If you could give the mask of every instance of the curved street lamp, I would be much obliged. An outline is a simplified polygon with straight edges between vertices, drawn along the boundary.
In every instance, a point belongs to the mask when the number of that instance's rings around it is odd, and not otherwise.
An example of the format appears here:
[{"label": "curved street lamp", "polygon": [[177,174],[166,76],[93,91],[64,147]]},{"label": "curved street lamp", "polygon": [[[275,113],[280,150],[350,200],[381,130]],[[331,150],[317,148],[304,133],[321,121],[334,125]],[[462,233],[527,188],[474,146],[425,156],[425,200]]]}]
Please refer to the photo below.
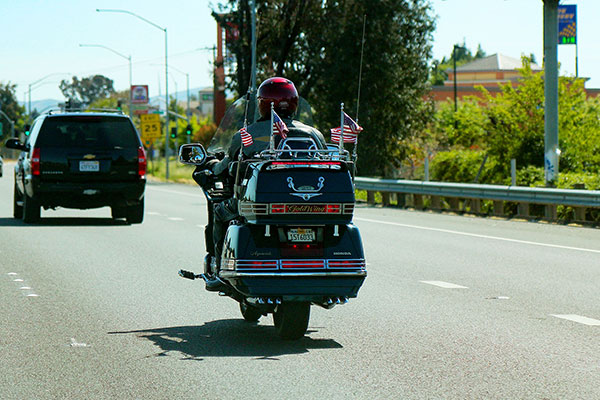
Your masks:
[{"label": "curved street lamp", "polygon": [[31,95],[32,87],[50,77],[58,75],[63,75],[70,74],[70,72],[58,72],[56,73],[52,73],[45,76],[29,84],[28,85],[28,110],[29,120],[31,117]]},{"label": "curved street lamp", "polygon": [[167,181],[169,178],[169,144],[169,135],[168,128],[169,122],[168,103],[168,66],[167,43],[167,27],[164,28],[132,12],[126,10],[118,9],[96,9],[97,12],[107,12],[122,13],[131,15],[147,23],[164,32],[165,50],[165,91],[166,109],[165,116],[166,120],[165,127],[165,154],[166,168],[165,172]]},{"label": "curved street lamp", "polygon": [[126,56],[111,48],[103,45],[95,44],[79,44],[80,47],[94,47],[103,48],[112,52],[115,54],[128,60],[129,64],[129,91],[128,89],[129,94],[128,98],[129,112],[130,117],[132,116],[131,101],[131,97],[132,75],[132,66],[131,55],[127,56]]}]

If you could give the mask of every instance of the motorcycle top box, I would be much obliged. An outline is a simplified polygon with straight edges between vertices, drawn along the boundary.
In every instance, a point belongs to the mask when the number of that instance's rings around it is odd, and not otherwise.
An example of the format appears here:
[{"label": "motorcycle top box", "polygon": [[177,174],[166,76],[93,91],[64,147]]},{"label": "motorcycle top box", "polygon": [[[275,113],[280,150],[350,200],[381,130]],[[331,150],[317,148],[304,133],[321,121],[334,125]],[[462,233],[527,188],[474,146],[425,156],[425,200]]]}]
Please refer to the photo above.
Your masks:
[{"label": "motorcycle top box", "polygon": [[[179,275],[192,279],[201,278],[207,282],[207,290],[216,291],[239,302],[243,318],[249,321],[257,321],[261,316],[272,313],[277,331],[283,339],[296,339],[302,337],[307,330],[311,304],[328,309],[356,297],[367,275],[365,258],[360,232],[352,222],[355,200],[353,179],[354,161],[346,150],[339,146],[325,146],[313,138],[290,135],[275,146],[272,134],[269,147],[251,156],[240,157],[232,161],[227,172],[220,175],[213,174],[210,169],[219,158],[224,158],[222,152],[242,126],[247,106],[245,99],[239,99],[227,112],[208,149],[198,144],[182,145],[179,156],[181,162],[197,166],[194,176],[206,195],[210,223],[221,202],[228,201],[237,212],[227,225],[221,253],[211,254],[214,227],[208,227],[205,236],[208,254],[205,260],[204,275],[181,270]],[[296,115],[301,116],[310,123],[310,107],[301,99]],[[295,120],[288,122],[290,129],[298,124]]]}]

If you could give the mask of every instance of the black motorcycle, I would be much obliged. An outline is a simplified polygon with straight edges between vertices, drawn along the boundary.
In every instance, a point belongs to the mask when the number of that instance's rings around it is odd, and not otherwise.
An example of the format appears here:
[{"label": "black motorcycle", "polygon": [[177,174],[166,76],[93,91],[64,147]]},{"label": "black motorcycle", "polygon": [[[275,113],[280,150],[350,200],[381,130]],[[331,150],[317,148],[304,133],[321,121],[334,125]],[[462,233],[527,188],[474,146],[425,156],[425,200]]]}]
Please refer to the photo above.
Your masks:
[{"label": "black motorcycle", "polygon": [[[203,275],[180,270],[180,276],[190,279],[218,279],[221,284],[218,294],[230,297],[239,302],[242,315],[246,321],[256,322],[264,315],[272,313],[277,332],[283,339],[297,339],[305,335],[308,326],[311,304],[328,309],[356,297],[367,275],[365,258],[359,230],[352,222],[355,200],[353,178],[353,160],[348,152],[332,145],[327,149],[319,149],[312,139],[292,137],[280,141],[278,147],[265,150],[251,158],[231,164],[228,176],[214,176],[207,169],[204,179],[198,180],[207,198],[210,222],[214,204],[232,196],[237,199],[239,216],[229,224],[224,242],[220,265],[214,265],[214,257],[206,257]],[[244,121],[245,100],[239,99],[227,112],[208,149],[199,144],[182,145],[179,154],[180,163],[196,165],[197,172],[223,151]],[[310,125],[310,107],[302,100],[296,116]],[[212,231],[205,231],[207,250],[212,249]]]}]

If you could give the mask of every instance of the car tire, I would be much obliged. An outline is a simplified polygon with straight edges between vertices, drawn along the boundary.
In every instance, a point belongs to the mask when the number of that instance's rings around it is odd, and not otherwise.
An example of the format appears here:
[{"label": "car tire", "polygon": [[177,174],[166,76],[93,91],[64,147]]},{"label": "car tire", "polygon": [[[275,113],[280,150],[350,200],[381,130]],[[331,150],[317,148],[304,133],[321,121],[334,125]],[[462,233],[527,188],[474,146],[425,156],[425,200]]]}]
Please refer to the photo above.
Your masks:
[{"label": "car tire", "polygon": [[27,223],[34,223],[40,220],[41,211],[41,207],[39,202],[37,199],[30,197],[25,193],[23,196],[23,221]]},{"label": "car tire", "polygon": [[137,224],[143,222],[144,212],[144,198],[137,205],[127,206],[126,213],[126,219],[129,224]]},{"label": "car tire", "polygon": [[124,206],[111,206],[111,215],[113,219],[127,218],[127,208]]},{"label": "car tire", "polygon": [[22,219],[23,217],[23,207],[22,203],[19,206],[18,202],[22,202],[22,201],[23,197],[19,193],[16,183],[15,183],[14,187],[13,198],[13,217],[17,219]]}]

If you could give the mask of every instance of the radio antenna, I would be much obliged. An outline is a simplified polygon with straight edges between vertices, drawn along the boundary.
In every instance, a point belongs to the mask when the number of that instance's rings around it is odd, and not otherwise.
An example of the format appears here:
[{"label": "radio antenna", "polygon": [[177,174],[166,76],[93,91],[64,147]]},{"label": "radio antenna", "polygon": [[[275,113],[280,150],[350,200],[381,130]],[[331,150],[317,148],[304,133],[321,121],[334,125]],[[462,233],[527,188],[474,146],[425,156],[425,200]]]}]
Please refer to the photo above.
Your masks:
[{"label": "radio antenna", "polygon": [[362,77],[363,56],[364,52],[365,35],[366,19],[366,14],[364,14],[363,17],[363,27],[361,47],[360,65],[359,70],[359,77],[358,86],[357,101],[356,116],[355,120],[358,124],[359,116],[359,107],[361,87]]}]

